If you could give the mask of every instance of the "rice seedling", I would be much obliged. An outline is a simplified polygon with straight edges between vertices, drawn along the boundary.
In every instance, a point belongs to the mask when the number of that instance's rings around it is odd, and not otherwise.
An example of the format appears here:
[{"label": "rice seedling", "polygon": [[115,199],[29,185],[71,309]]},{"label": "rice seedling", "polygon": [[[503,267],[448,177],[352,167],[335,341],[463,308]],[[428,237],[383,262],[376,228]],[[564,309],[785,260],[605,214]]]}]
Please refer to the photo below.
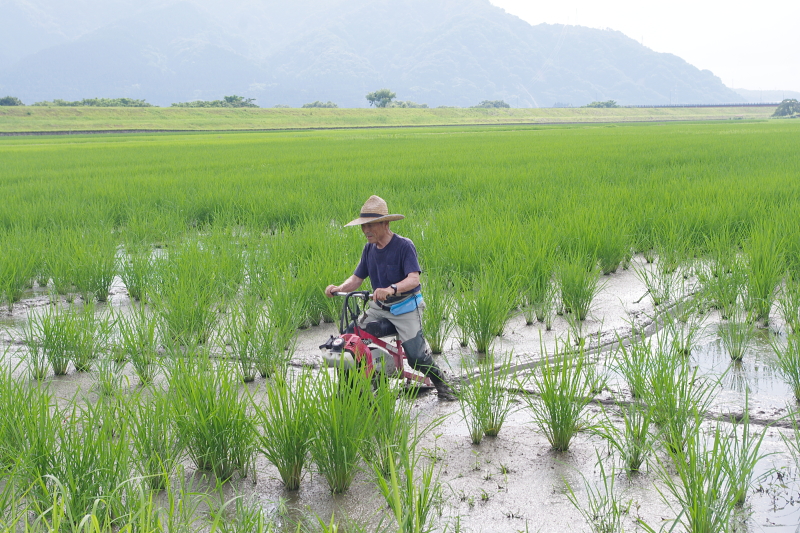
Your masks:
[{"label": "rice seedling", "polygon": [[712,402],[719,380],[699,377],[697,367],[692,368],[688,360],[675,354],[668,349],[669,344],[660,341],[653,356],[647,387],[643,399],[652,409],[653,420],[660,428],[663,442],[669,450],[680,450],[684,448],[685,443],[698,428],[694,425]]},{"label": "rice seedling", "polygon": [[265,384],[265,403],[251,398],[256,423],[259,430],[256,437],[258,450],[277,468],[286,490],[298,490],[309,452],[310,442],[314,434],[313,417],[314,404],[313,385],[310,372],[304,372],[301,376],[293,380],[277,375]]},{"label": "rice seedling", "polygon": [[513,408],[512,397],[508,390],[511,381],[510,374],[511,355],[505,356],[495,367],[496,359],[494,353],[479,361],[477,374],[467,377],[463,377],[457,394],[463,418],[469,429],[470,436],[473,444],[480,444],[484,435],[492,437],[497,436],[506,418]]},{"label": "rice seedling", "polygon": [[237,473],[247,476],[253,460],[255,445],[255,433],[253,421],[246,404],[239,396],[239,380],[233,371],[224,363],[217,365],[211,360],[207,350],[192,349],[184,356],[174,361],[169,380],[172,411],[175,421],[178,438],[183,442],[188,455],[199,470],[212,472],[216,478],[225,481]]},{"label": "rice seedling", "polygon": [[794,333],[787,336],[787,341],[785,345],[776,338],[770,339],[770,344],[775,356],[776,368],[784,380],[792,390],[796,401],[800,402],[800,334]]},{"label": "rice seedling", "polygon": [[523,252],[525,258],[521,261],[520,274],[520,287],[522,294],[523,313],[525,317],[527,325],[532,325],[535,321],[544,322],[552,311],[553,304],[554,288],[552,282],[553,248],[548,238],[545,237],[529,245]]},{"label": "rice seedling", "polygon": [[325,478],[332,493],[338,494],[346,491],[352,482],[369,436],[369,429],[373,423],[374,416],[369,406],[372,397],[370,380],[361,372],[347,372],[340,369],[337,382],[328,372],[321,372],[315,383],[313,421],[315,432],[310,448],[312,458],[322,476]]},{"label": "rice seedling", "polygon": [[800,333],[800,280],[791,277],[787,275],[778,297],[778,307],[781,317],[791,333]]},{"label": "rice seedling", "polygon": [[9,312],[13,311],[14,304],[20,301],[24,292],[32,283],[36,267],[39,260],[37,246],[38,239],[34,240],[35,236],[31,232],[16,230],[0,234],[0,249],[4,250],[0,257],[0,301],[5,301]]},{"label": "rice seedling", "polygon": [[[538,398],[525,395],[525,400],[533,415],[534,422],[544,434],[554,449],[558,451],[568,451],[572,438],[580,431],[589,427],[589,422],[582,418],[583,409],[591,400],[590,384],[585,371],[586,357],[582,347],[573,349],[566,345],[559,346],[557,342],[553,353],[540,365],[541,371],[534,373],[531,379],[539,394]],[[541,353],[546,354],[544,346]]]},{"label": "rice seedling", "polygon": [[41,338],[39,334],[38,323],[34,320],[28,320],[23,326],[23,334],[24,342],[27,352],[24,358],[27,363],[29,376],[34,380],[40,382],[47,378],[49,362],[45,351],[42,345]]},{"label": "rice seedling", "polygon": [[625,471],[629,476],[639,472],[649,457],[653,452],[658,434],[651,432],[652,414],[652,409],[648,406],[638,402],[633,402],[627,405],[618,405],[623,422],[623,428],[618,428],[607,413],[605,421],[599,428],[599,433],[618,453],[623,464]]},{"label": "rice seedling", "polygon": [[265,320],[262,304],[257,298],[245,294],[241,301],[233,304],[224,326],[224,336],[231,349],[232,357],[237,361],[241,374],[242,380],[246,383],[254,381],[258,367],[259,353],[263,352],[263,348],[258,343],[263,337],[259,336],[259,331],[265,328]]},{"label": "rice seedling", "polygon": [[623,220],[619,220],[625,216],[617,212],[616,218],[603,218],[602,226],[593,228],[596,234],[596,246],[594,250],[594,254],[598,261],[599,268],[604,275],[608,275],[616,271],[620,265],[630,253],[630,244],[628,235],[626,233],[628,228]]},{"label": "rice seedling", "polygon": [[119,350],[125,358],[129,360],[141,384],[151,384],[159,368],[158,357],[158,351],[160,343],[158,332],[158,316],[148,312],[143,304],[133,306],[132,312],[128,315],[118,314],[116,320],[120,336],[120,343]]},{"label": "rice seedling", "polygon": [[153,490],[164,490],[169,488],[171,476],[175,473],[182,458],[184,446],[172,415],[171,399],[169,395],[157,388],[143,389],[133,395],[125,404],[125,422],[129,429],[131,445],[131,459],[134,471],[146,486]]},{"label": "rice seedling", "polygon": [[671,339],[673,350],[677,353],[686,356],[691,354],[704,330],[704,323],[708,315],[702,312],[695,300],[680,299],[674,306],[663,315],[663,327],[667,336]]},{"label": "rice seedling", "polygon": [[[662,464],[660,470],[660,478],[666,488],[661,496],[669,506],[673,500],[677,502],[680,511],[676,520],[688,531],[695,533],[710,533],[730,530],[735,501],[731,499],[731,487],[726,465],[729,447],[719,425],[713,431],[710,444],[701,431],[693,431],[686,440],[685,446],[679,449],[667,447],[674,475]],[[699,427],[700,415],[696,413],[693,426]]]},{"label": "rice seedling", "polygon": [[736,307],[729,311],[729,319],[719,324],[718,333],[723,346],[733,361],[742,361],[748,349],[748,345],[752,340],[755,334],[755,327],[749,317],[750,315],[741,308]]},{"label": "rice seedling", "polygon": [[598,452],[596,465],[599,467],[602,486],[597,488],[581,473],[587,500],[586,503],[581,502],[570,484],[565,481],[568,500],[583,517],[593,533],[607,533],[624,532],[624,519],[628,514],[633,501],[629,500],[625,502],[620,500],[615,489],[615,483],[616,473],[613,467],[608,475]]},{"label": "rice seedling", "polygon": [[373,424],[368,436],[368,444],[364,449],[365,460],[374,468],[378,468],[382,474],[388,475],[390,471],[389,462],[395,461],[395,468],[401,468],[394,447],[390,449],[385,446],[387,442],[392,443],[407,442],[411,449],[415,449],[422,434],[431,430],[443,422],[443,418],[437,417],[420,431],[417,426],[417,420],[413,410],[413,403],[404,390],[402,384],[397,384],[395,380],[389,380],[384,375],[373,379],[374,397],[370,407],[374,415]]},{"label": "rice seedling", "polygon": [[296,348],[297,330],[300,326],[306,314],[307,302],[302,298],[303,290],[297,279],[292,276],[285,271],[277,270],[272,274],[272,279],[266,307],[267,315],[267,321],[261,323],[257,335],[257,367],[262,377],[270,376],[274,372],[283,372],[286,366],[293,355]]},{"label": "rice seedling", "polygon": [[114,323],[112,315],[107,312],[97,313],[94,302],[86,302],[80,311],[72,307],[68,312],[73,316],[66,321],[67,328],[67,337],[72,344],[69,348],[75,368],[79,373],[91,370],[93,364],[102,355],[108,352]]},{"label": "rice seedling", "polygon": [[752,230],[744,248],[744,253],[746,257],[745,277],[746,281],[746,306],[753,319],[767,323],[775,296],[775,291],[781,280],[785,267],[782,253],[783,245],[783,238],[779,235],[773,223],[772,226],[760,225]]},{"label": "rice seedling", "polygon": [[653,266],[647,265],[634,265],[633,269],[639,279],[645,286],[655,306],[671,301],[676,295],[676,287],[678,283],[679,275],[675,269],[671,269],[672,265],[659,259]]},{"label": "rice seedling", "polygon": [[48,362],[56,376],[66,375],[72,356],[71,350],[72,344],[70,337],[73,330],[73,313],[56,306],[49,306],[43,313],[36,313],[29,316],[30,335],[42,349]]},{"label": "rice seedling", "polygon": [[618,346],[614,358],[614,369],[625,379],[631,396],[636,399],[640,399],[644,397],[649,384],[652,362],[652,341],[643,334],[638,339],[634,337],[630,345],[626,345],[618,336]]},{"label": "rice seedling", "polygon": [[108,297],[109,289],[116,274],[117,266],[116,254],[117,250],[117,241],[110,228],[99,227],[91,228],[82,233],[72,233],[69,242],[69,252],[71,277],[76,289],[87,304],[96,298],[100,302],[105,302]]},{"label": "rice seedling", "polygon": [[94,376],[94,389],[101,397],[111,398],[119,396],[127,382],[127,377],[123,374],[121,365],[109,357],[101,357],[98,361],[97,370]]},{"label": "rice seedling", "polygon": [[449,319],[454,308],[455,300],[452,293],[453,289],[449,285],[448,280],[439,272],[434,273],[426,272],[423,276],[422,283],[426,308],[422,316],[423,323],[422,328],[433,354],[441,354],[444,348],[444,344],[452,331],[455,324]]},{"label": "rice seedling", "polygon": [[388,462],[389,472],[383,472],[380,467],[373,467],[378,487],[392,513],[397,525],[397,531],[404,533],[425,533],[434,531],[435,511],[441,500],[442,487],[438,480],[438,470],[434,462],[419,466],[421,454],[416,453],[412,438],[405,438],[397,442],[386,440],[381,445],[386,448],[386,454],[396,456]]},{"label": "rice seedling", "polygon": [[599,281],[600,272],[597,268],[591,256],[579,252],[575,252],[560,261],[557,271],[557,278],[560,291],[560,299],[564,307],[565,313],[571,313],[580,321],[585,320],[591,310],[592,302],[602,287]]},{"label": "rice seedling", "polygon": [[170,339],[185,344],[202,344],[209,340],[218,320],[218,308],[222,299],[222,291],[216,277],[215,256],[207,251],[197,240],[178,244],[175,248],[170,250],[169,255],[158,262],[159,276],[161,281],[153,297],[154,304],[163,324],[163,330]]},{"label": "rice seedling", "polygon": [[759,431],[751,432],[749,416],[749,399],[746,395],[743,417],[740,422],[734,423],[730,434],[727,453],[723,455],[723,467],[729,479],[730,491],[729,499],[737,506],[741,506],[745,503],[747,492],[751,485],[756,464],[766,456],[759,450],[766,434],[766,429]]},{"label": "rice seedling", "polygon": [[152,288],[156,281],[154,278],[157,272],[154,262],[151,245],[144,243],[138,244],[130,243],[126,248],[126,254],[120,257],[118,268],[121,278],[127,289],[129,297],[133,300],[140,301],[148,298],[148,293]]},{"label": "rice seedling", "polygon": [[711,306],[719,310],[723,318],[727,318],[743,292],[746,280],[745,267],[733,248],[730,241],[731,237],[724,233],[709,239],[707,245],[710,249],[710,256],[704,268],[700,269],[698,275],[706,299]]},{"label": "rice seedling", "polygon": [[469,337],[478,353],[485,354],[496,336],[502,335],[511,316],[511,312],[518,300],[518,286],[517,282],[504,276],[502,272],[492,265],[483,269],[479,277],[475,281],[471,291],[467,291],[467,296],[461,303],[465,308],[465,326]]},{"label": "rice seedling", "polygon": [[59,512],[50,505],[55,500],[63,504],[64,520],[75,531],[86,514],[94,514],[102,523],[111,524],[114,518],[123,508],[116,492],[129,477],[129,458],[127,434],[124,427],[104,422],[105,413],[100,409],[87,404],[81,407],[74,404],[65,414],[64,422],[56,426],[57,449],[49,457],[44,474],[36,480],[39,486],[35,492],[36,508],[51,514]]},{"label": "rice seedling", "polygon": [[222,533],[270,533],[277,530],[276,525],[269,519],[257,498],[253,495],[246,497],[241,494],[224,503],[219,510],[212,510],[211,516],[212,520],[211,531]]}]

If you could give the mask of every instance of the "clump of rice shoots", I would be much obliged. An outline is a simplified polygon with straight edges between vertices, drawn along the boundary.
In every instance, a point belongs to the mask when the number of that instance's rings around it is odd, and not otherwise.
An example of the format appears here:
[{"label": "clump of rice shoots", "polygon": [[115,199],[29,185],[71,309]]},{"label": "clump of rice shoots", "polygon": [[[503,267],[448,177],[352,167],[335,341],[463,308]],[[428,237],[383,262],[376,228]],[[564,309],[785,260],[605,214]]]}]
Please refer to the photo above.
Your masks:
[{"label": "clump of rice shoots", "polygon": [[783,239],[778,233],[776,227],[763,225],[753,229],[745,244],[744,251],[746,258],[746,306],[753,320],[760,321],[764,323],[768,322],[770,313],[775,297],[775,293],[783,275],[785,267],[783,257]]},{"label": "clump of rice shoots", "polygon": [[175,421],[178,438],[182,441],[189,456],[199,470],[212,472],[217,479],[224,481],[229,479],[236,473],[246,477],[253,462],[255,446],[255,428],[247,405],[239,395],[239,378],[225,363],[217,364],[206,350],[193,348],[184,356],[174,361],[169,380],[172,411]]},{"label": "clump of rice shoots", "polygon": [[433,354],[441,354],[444,348],[444,344],[454,327],[450,317],[454,307],[455,300],[452,293],[454,289],[440,272],[426,272],[423,276],[422,284],[426,309],[422,316],[425,337]]},{"label": "clump of rice shoots", "polygon": [[774,353],[778,371],[786,383],[790,386],[797,402],[800,402],[800,334],[792,333],[787,336],[785,345],[777,339],[772,339],[770,343]]},{"label": "clump of rice shoots", "polygon": [[305,372],[297,378],[288,378],[278,375],[265,383],[265,402],[252,399],[257,428],[257,448],[277,468],[282,481],[287,490],[298,490],[306,463],[312,438],[315,430],[313,425],[314,399],[314,385],[310,372]]},{"label": "clump of rice shoots", "polygon": [[494,339],[503,333],[508,322],[512,316],[511,312],[517,303],[518,286],[515,280],[507,278],[502,271],[498,270],[495,266],[489,266],[483,269],[479,277],[475,279],[473,287],[462,302],[465,306],[466,320],[465,326],[476,351],[482,354],[486,353]]},{"label": "clump of rice shoots", "polygon": [[549,441],[553,449],[560,451],[568,450],[573,437],[581,430],[587,428],[589,424],[582,416],[585,406],[592,400],[591,387],[585,368],[587,358],[582,347],[573,350],[567,345],[561,346],[557,344],[553,354],[548,357],[531,379],[538,393],[538,398],[526,395],[525,400],[533,415],[534,422]]}]

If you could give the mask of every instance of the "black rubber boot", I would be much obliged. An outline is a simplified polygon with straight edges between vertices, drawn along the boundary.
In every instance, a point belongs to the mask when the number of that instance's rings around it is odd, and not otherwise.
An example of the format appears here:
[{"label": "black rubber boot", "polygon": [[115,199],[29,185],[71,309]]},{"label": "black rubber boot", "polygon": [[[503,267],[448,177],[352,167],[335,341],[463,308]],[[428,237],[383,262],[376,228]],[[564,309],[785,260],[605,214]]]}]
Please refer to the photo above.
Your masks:
[{"label": "black rubber boot", "polygon": [[420,331],[416,337],[402,343],[409,365],[414,369],[422,373],[431,379],[437,391],[439,399],[445,401],[451,401],[458,400],[447,383],[443,372],[438,368],[426,346],[425,341]]}]

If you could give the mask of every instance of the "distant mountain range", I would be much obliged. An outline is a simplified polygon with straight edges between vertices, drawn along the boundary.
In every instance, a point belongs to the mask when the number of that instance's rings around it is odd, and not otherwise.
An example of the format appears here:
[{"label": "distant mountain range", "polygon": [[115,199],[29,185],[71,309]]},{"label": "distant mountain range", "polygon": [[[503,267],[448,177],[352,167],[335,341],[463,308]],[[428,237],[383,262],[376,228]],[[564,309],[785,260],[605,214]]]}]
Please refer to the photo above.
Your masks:
[{"label": "distant mountain range", "polygon": [[592,101],[615,100],[621,104],[724,103],[751,101],[727,87],[711,71],[698,69],[673,54],[657,53],[616,31],[550,24],[532,25],[482,0],[192,0],[0,0],[0,96],[17,96],[27,104],[59,98],[69,100],[97,97],[130,97],[161,105],[198,99],[215,100],[233,94],[254,98],[262,108],[280,104],[296,106],[315,101],[333,101],[341,107],[366,107],[366,93],[385,87],[397,92],[397,98],[435,106],[471,106],[483,100],[504,100],[513,107],[581,106]]}]

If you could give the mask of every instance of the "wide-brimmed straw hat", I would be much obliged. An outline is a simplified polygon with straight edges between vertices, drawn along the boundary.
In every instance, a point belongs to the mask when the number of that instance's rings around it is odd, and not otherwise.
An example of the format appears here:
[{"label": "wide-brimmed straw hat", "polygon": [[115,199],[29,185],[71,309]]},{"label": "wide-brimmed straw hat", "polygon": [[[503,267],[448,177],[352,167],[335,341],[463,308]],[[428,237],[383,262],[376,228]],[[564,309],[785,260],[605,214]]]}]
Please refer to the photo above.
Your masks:
[{"label": "wide-brimmed straw hat", "polygon": [[368,223],[401,220],[405,216],[398,214],[389,214],[386,202],[380,197],[373,194],[365,203],[362,207],[358,218],[346,224],[345,227],[362,225]]}]

